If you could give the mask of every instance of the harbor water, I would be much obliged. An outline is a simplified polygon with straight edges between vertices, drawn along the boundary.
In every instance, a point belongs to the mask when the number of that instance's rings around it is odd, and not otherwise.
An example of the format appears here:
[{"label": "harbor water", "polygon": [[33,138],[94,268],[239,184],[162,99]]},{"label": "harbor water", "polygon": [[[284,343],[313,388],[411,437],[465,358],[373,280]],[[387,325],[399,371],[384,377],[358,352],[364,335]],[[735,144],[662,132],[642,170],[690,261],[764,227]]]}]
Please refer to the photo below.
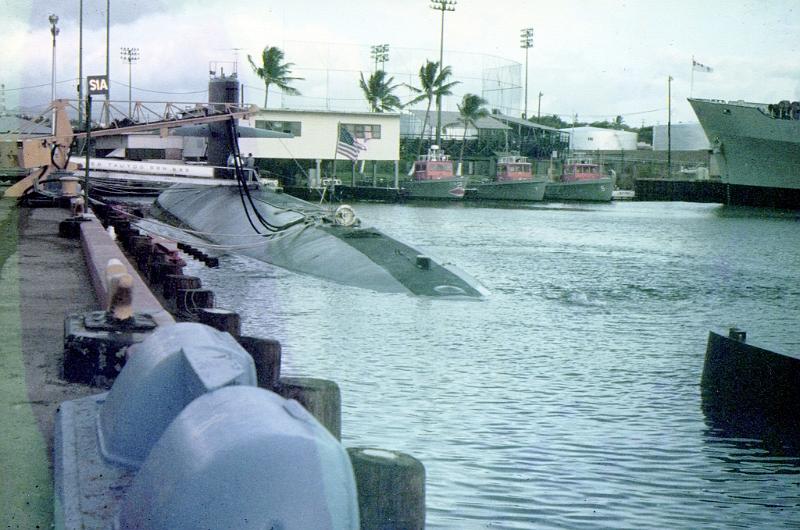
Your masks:
[{"label": "harbor water", "polygon": [[492,293],[486,300],[441,300],[372,292],[302,276],[245,258],[224,256],[219,269],[206,269],[194,262],[188,270],[215,291],[218,306],[241,311],[244,333],[280,339],[284,349],[284,374],[329,378],[341,385],[343,444],[401,450],[421,459],[427,471],[428,528],[800,528],[800,450],[717,424],[704,414],[700,383],[708,332],[736,325],[747,331],[749,343],[800,355],[800,216],[796,213],[695,204],[626,202],[594,205],[545,204],[511,208],[460,204],[396,205],[356,204],[357,215],[390,234],[448,260],[482,281]]}]

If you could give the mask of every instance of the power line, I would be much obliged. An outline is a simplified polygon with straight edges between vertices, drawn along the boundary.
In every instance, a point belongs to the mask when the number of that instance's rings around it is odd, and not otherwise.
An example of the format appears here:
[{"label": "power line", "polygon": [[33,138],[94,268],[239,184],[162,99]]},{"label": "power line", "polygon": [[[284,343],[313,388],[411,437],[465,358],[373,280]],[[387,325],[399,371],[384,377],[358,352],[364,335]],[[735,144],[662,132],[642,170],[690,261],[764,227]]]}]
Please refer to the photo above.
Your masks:
[{"label": "power line", "polygon": [[[12,88],[4,88],[5,92],[24,90],[38,88],[47,87],[51,86],[50,82],[45,84],[27,86]],[[73,83],[78,81],[77,77],[72,79],[57,81],[56,84]]]},{"label": "power line", "polygon": [[155,93],[159,94],[178,95],[201,94],[207,92],[207,89],[198,91],[187,91],[183,92],[179,91],[162,91],[147,89],[129,85],[124,83],[112,80],[112,83],[122,86],[131,88],[138,91],[143,92]]},{"label": "power line", "polygon": [[[598,114],[582,114],[578,113],[579,116],[587,118],[606,118],[612,116],[629,116],[653,113],[656,112],[662,112],[666,110],[666,108],[657,108],[659,109],[654,109],[642,111]],[[556,115],[560,117],[566,117],[570,118],[574,117],[575,113],[565,113],[552,112],[548,113],[549,116]]]}]

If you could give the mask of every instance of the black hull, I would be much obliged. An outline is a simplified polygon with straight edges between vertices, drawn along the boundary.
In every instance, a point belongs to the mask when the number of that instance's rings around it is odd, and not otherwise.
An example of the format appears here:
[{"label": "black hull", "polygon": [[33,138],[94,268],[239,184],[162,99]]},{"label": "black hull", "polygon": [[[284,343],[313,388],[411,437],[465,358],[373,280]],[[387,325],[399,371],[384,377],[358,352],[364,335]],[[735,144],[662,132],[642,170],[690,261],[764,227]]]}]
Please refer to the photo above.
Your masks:
[{"label": "black hull", "polygon": [[710,424],[725,436],[732,438],[753,438],[771,442],[781,447],[792,446],[797,448],[800,441],[800,359],[754,346],[745,342],[711,332],[709,336],[701,383],[703,412]]},{"label": "black hull", "polygon": [[800,209],[800,189],[788,188],[776,188],[728,184],[726,187],[725,203],[729,205],[763,207],[789,209]]}]

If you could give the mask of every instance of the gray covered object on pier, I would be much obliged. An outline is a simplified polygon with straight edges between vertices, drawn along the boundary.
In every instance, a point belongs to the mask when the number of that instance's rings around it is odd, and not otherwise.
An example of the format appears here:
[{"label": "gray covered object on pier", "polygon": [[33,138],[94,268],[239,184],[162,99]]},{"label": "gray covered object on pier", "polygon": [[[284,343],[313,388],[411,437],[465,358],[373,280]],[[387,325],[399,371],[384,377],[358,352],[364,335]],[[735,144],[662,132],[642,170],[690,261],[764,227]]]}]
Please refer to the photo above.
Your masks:
[{"label": "gray covered object on pier", "polygon": [[297,402],[257,387],[252,358],[227,334],[196,323],[182,323],[160,328],[130,352],[130,358],[110,392],[62,403],[56,420],[55,457],[56,528],[160,528],[174,530],[202,527],[216,529],[283,528],[358,529],[359,523],[355,481],[347,453],[337,440]]}]

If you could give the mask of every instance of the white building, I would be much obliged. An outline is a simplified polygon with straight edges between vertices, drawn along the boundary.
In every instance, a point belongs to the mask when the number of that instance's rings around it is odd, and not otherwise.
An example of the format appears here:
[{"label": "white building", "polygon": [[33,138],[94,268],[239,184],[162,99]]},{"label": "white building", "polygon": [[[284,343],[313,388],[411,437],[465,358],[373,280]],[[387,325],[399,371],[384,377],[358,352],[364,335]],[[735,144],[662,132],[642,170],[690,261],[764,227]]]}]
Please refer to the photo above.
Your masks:
[{"label": "white building", "polygon": [[[376,161],[398,161],[400,141],[400,115],[396,113],[360,113],[279,109],[261,111],[245,120],[240,120],[239,125],[243,126],[290,133],[293,138],[239,138],[239,150],[244,156],[251,152],[255,158],[285,159],[328,160],[343,158],[335,153],[338,139],[338,128],[340,124],[357,139],[365,143],[367,149],[359,153],[359,160]],[[98,138],[96,147],[108,153],[117,150],[122,155],[133,155],[137,159],[181,159],[202,158],[205,154],[206,138],[170,135],[162,138],[159,134],[134,133],[126,135]]]},{"label": "white building", "polygon": [[399,157],[400,135],[400,115],[396,113],[358,113],[306,110],[271,109],[262,111],[246,120],[241,120],[241,125],[257,128],[291,133],[294,137],[282,139],[239,138],[240,153],[252,153],[255,158],[329,160],[343,157],[335,154],[338,137],[338,128],[340,124],[357,139],[366,142],[367,149],[359,154],[359,160],[378,161],[397,161]]},{"label": "white building", "polygon": [[575,151],[616,150],[637,150],[637,134],[633,132],[627,131],[585,126],[584,127],[566,128],[560,130],[570,134],[570,149]]},{"label": "white building", "polygon": [[671,125],[671,142],[668,142],[668,136],[667,125],[657,125],[653,127],[653,149],[659,151],[664,151],[668,150],[668,144],[671,143],[671,149],[678,151],[707,150],[711,148],[704,131],[699,123],[678,123]]}]

